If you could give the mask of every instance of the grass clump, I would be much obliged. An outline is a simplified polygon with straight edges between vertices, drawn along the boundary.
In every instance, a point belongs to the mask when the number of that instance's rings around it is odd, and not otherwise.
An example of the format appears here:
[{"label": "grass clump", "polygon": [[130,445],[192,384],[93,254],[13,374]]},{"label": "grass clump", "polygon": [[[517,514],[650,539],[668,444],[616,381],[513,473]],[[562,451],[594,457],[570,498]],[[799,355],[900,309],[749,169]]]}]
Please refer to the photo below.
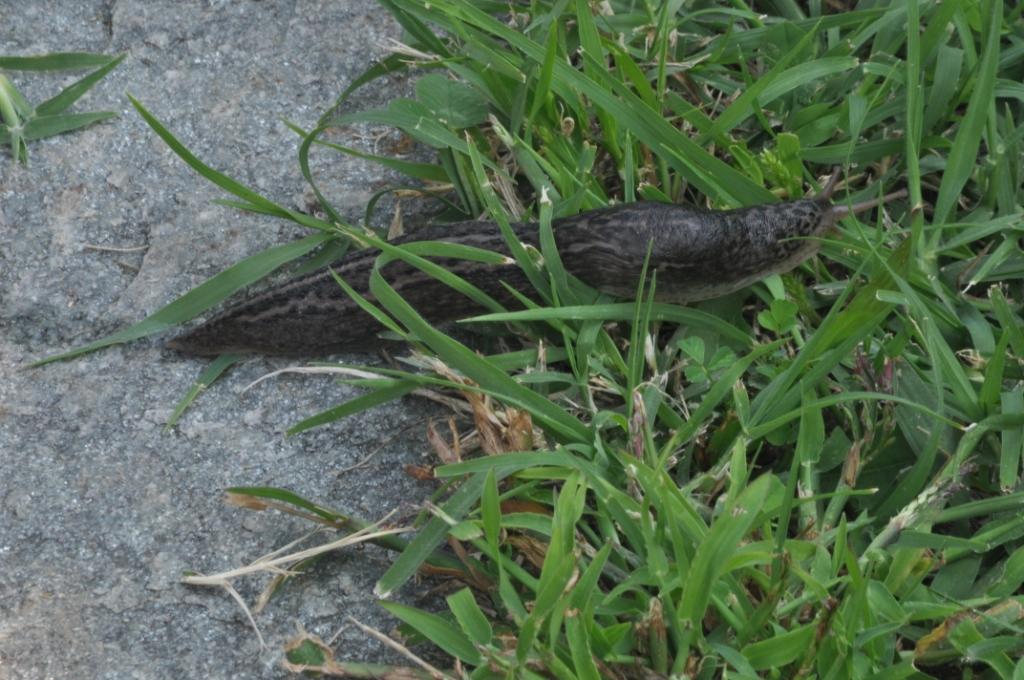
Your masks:
[{"label": "grass clump", "polygon": [[[392,125],[437,150],[437,165],[402,168],[422,181],[452,184],[463,218],[486,212],[500,223],[526,215],[538,219],[543,234],[552,219],[620,201],[670,200],[723,208],[800,196],[835,164],[843,167],[850,201],[906,186],[911,199],[869,224],[847,219],[816,260],[744,292],[686,309],[644,301],[577,305],[576,290],[548,252],[536,294],[546,307],[483,318],[546,324],[544,353],[518,353],[517,364],[474,354],[425,324],[377,275],[372,285],[378,304],[473,387],[506,406],[496,421],[510,428],[514,413],[526,413],[548,440],[539,450],[510,452],[440,466],[436,476],[461,483],[377,585],[383,595],[397,589],[446,536],[458,540],[479,589],[451,596],[446,616],[386,605],[404,623],[482,677],[877,677],[940,676],[954,669],[1007,679],[1023,672],[1024,578],[1021,467],[1022,428],[1021,237],[1021,11],[1000,4],[892,3],[833,12],[820,3],[690,8],[671,3],[532,2],[525,4],[384,1],[404,28],[406,48],[377,69],[419,68],[417,95],[377,111],[338,114],[323,125],[369,122]],[[418,373],[391,378],[426,382]],[[629,329],[609,334],[612,320]]]},{"label": "grass clump", "polygon": [[[27,142],[71,131],[114,117],[116,113],[108,111],[68,113],[67,109],[124,60],[125,55],[112,56],[90,53],[53,53],[39,56],[0,56],[0,145],[10,146],[12,160],[28,163]],[[60,93],[33,107],[16,88],[3,71],[20,71],[39,72],[76,70],[99,67],[65,88]]]},{"label": "grass clump", "polygon": [[[457,660],[448,676],[541,678],[758,677],[1021,677],[1024,672],[1024,494],[1020,466],[1024,447],[1022,189],[1023,9],[996,1],[875,3],[839,7],[817,1],[697,6],[620,0],[503,2],[380,0],[404,28],[403,45],[343,93],[393,71],[416,71],[416,98],[396,100],[383,110],[332,114],[304,136],[299,162],[310,181],[308,154],[315,145],[367,157],[319,138],[325,128],[352,123],[390,124],[438,153],[435,164],[375,158],[421,182],[426,195],[449,191],[440,219],[466,219],[485,213],[507,232],[510,220],[535,217],[542,234],[540,255],[509,245],[535,286],[524,312],[497,311],[477,320],[512,322],[530,337],[522,350],[480,355],[428,324],[391,287],[379,269],[391,257],[426,266],[413,249],[383,247],[366,305],[417,346],[425,372],[372,369],[353,380],[369,394],[296,425],[297,432],[419,389],[455,389],[466,395],[486,457],[463,459],[459,439],[437,445],[447,458],[433,473],[447,484],[412,540],[388,538],[400,555],[376,587],[387,598],[421,569],[460,577],[475,589],[455,592],[440,615],[385,602],[415,640],[428,640]],[[657,200],[724,208],[801,196],[836,164],[844,169],[846,201],[857,202],[905,186],[910,196],[867,223],[848,217],[812,262],[733,295],[687,308],[657,303],[642,285],[634,302],[588,299],[560,266],[551,237],[551,220],[620,201]],[[143,335],[200,312],[243,285],[348,230],[317,188],[329,222],[284,209],[201,164],[182,147],[179,153],[202,173],[239,197],[232,205],[293,220],[320,231],[298,246],[284,246],[185,296],[160,321],[84,349]],[[294,662],[339,674],[363,672],[335,662],[325,646],[306,640]],[[279,489],[235,490],[318,513],[329,512]]]}]

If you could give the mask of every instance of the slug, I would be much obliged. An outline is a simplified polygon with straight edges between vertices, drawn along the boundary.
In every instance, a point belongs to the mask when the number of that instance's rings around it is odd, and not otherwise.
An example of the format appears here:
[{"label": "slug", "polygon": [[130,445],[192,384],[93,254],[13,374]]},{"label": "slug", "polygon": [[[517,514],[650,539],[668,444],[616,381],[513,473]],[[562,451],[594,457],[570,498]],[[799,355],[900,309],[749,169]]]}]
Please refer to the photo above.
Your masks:
[{"label": "slug", "polygon": [[[624,298],[634,294],[651,241],[650,268],[657,270],[656,298],[666,302],[687,303],[726,295],[774,273],[789,271],[818,250],[818,237],[842,218],[907,195],[903,190],[852,206],[832,205],[830,200],[839,176],[834,174],[818,197],[724,211],[707,211],[651,201],[617,205],[553,221],[553,230],[558,251],[567,271],[597,290]],[[232,307],[188,333],[169,342],[168,347],[189,354],[206,356],[229,352],[253,352],[283,355],[319,355],[350,351],[367,351],[379,346],[380,324],[356,305],[337,284],[330,271],[326,270],[289,281]],[[426,320],[437,325],[479,312],[475,303],[403,261],[393,261],[383,270],[389,282]],[[519,290],[529,290],[528,280],[516,264],[494,265],[439,257],[436,261],[511,309],[520,307],[501,282]],[[398,244],[426,240],[449,241],[509,254],[503,237],[494,222],[472,221],[424,228],[393,241]],[[378,252],[370,248],[347,256],[333,269],[360,294],[369,297],[369,277]],[[521,223],[512,226],[520,241],[537,248],[539,241],[537,224]]]}]

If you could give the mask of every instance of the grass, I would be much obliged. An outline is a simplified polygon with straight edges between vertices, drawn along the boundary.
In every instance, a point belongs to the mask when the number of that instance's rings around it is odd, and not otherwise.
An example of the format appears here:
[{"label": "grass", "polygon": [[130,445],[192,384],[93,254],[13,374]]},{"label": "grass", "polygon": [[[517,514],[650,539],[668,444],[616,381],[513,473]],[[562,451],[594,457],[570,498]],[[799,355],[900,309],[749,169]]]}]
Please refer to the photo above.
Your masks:
[{"label": "grass", "polygon": [[[27,142],[69,132],[114,117],[116,113],[108,111],[68,113],[70,107],[124,60],[125,55],[112,56],[90,53],[52,53],[38,56],[0,56],[0,145],[10,146],[12,160],[28,163]],[[63,89],[59,93],[36,106],[31,105],[17,89],[3,71],[44,72],[86,69],[96,67],[96,69]]]},{"label": "grass", "polygon": [[[385,599],[421,570],[459,579],[473,588],[455,591],[440,614],[384,602],[413,642],[429,641],[455,659],[449,670],[414,666],[411,676],[562,678],[713,677],[1024,677],[1024,485],[1020,482],[1024,437],[1024,254],[1021,249],[1024,169],[1024,9],[994,0],[832,4],[819,1],[693,6],[678,2],[535,0],[517,4],[461,0],[380,0],[404,29],[403,47],[359,78],[338,100],[340,112],[354,89],[397,70],[419,78],[415,98],[396,100],[383,110],[329,114],[304,136],[298,160],[330,219],[320,220],[286,209],[201,163],[134,99],[141,114],[189,165],[236,197],[229,205],[303,223],[315,234],[241,262],[133,328],[51,360],[139,337],[193,317],[296,257],[327,247],[318,264],[337,256],[339,236],[351,233],[316,185],[307,160],[312,150],[369,156],[320,139],[327,128],[355,123],[389,124],[437,152],[434,164],[371,157],[419,182],[426,197],[441,193],[439,221],[487,215],[503,228],[523,216],[539,221],[541,254],[509,244],[534,286],[523,311],[494,310],[478,320],[513,323],[523,349],[482,355],[430,325],[393,290],[379,268],[398,257],[430,271],[429,254],[484,257],[435,244],[419,251],[374,241],[382,250],[365,304],[418,349],[420,370],[365,369],[350,381],[368,388],[367,395],[296,424],[296,433],[420,389],[460,393],[469,402],[485,457],[469,458],[458,440],[433,442],[447,460],[432,472],[443,484],[410,540],[389,535],[385,545],[401,553],[376,586]],[[644,285],[633,302],[597,299],[562,269],[551,239],[551,219],[621,201],[661,199],[720,209],[798,196],[835,166],[844,170],[842,201],[856,202],[905,186],[910,197],[867,222],[846,218],[815,259],[744,291],[688,308],[655,303]],[[292,667],[365,677],[398,669],[337,662],[326,645],[308,636],[289,649]],[[290,507],[336,527],[352,520],[278,488],[233,489],[255,507]],[[229,356],[200,379],[204,386],[233,360]],[[466,289],[451,273],[433,270],[436,277]]]}]

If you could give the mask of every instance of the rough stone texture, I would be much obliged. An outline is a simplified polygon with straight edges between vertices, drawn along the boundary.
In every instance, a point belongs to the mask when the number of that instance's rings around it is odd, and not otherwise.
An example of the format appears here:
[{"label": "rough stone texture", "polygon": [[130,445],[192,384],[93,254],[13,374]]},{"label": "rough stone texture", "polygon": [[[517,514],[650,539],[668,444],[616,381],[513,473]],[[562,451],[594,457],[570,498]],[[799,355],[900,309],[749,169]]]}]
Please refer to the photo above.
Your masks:
[{"label": "rough stone texture", "polygon": [[[252,380],[290,362],[255,358],[244,363],[204,393],[173,432],[163,432],[163,422],[205,365],[161,349],[165,335],[31,370],[25,364],[78,345],[142,318],[238,259],[302,233],[276,220],[238,213],[211,202],[226,195],[187,168],[147,127],[123,95],[131,92],[203,160],[287,206],[301,207],[304,185],[295,159],[296,139],[280,118],[311,126],[348,82],[384,52],[381,43],[399,29],[372,0],[110,0],[0,0],[0,54],[37,54],[52,51],[128,52],[129,58],[78,104],[74,110],[117,110],[119,118],[74,133],[30,144],[30,166],[13,166],[6,151],[0,159],[0,678],[280,678],[281,644],[300,624],[328,638],[351,616],[386,630],[393,624],[372,599],[371,588],[391,560],[376,548],[340,553],[292,584],[256,619],[269,647],[262,649],[237,605],[222,590],[187,587],[178,582],[184,570],[211,572],[239,566],[301,535],[309,526],[296,518],[231,509],[220,500],[225,486],[259,484],[290,488],[319,503],[374,520],[397,506],[408,514],[433,488],[404,476],[402,463],[423,461],[426,407],[409,400],[288,440],[281,433],[300,419],[357,393],[321,377],[282,377],[241,392]],[[338,208],[355,219],[388,177],[373,165],[321,153],[314,168]],[[32,102],[41,101],[81,75],[14,73],[12,78]],[[350,627],[338,637],[339,659],[394,659],[379,645]],[[380,105],[409,86],[398,79],[357,96],[352,108]],[[370,131],[351,129],[336,138],[343,143],[370,148]],[[265,581],[252,578],[235,583],[250,602]],[[365,467],[338,476],[337,472],[383,447]]]}]

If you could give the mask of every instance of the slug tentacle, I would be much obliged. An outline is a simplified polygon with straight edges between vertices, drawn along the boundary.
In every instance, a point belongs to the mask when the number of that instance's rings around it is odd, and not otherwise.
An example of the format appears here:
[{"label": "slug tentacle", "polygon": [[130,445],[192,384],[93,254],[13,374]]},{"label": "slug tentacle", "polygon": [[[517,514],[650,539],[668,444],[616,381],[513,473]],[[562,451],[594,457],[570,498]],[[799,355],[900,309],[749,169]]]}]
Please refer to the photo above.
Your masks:
[{"label": "slug tentacle", "polygon": [[815,197],[818,201],[827,203],[831,201],[831,198],[838,184],[841,174],[841,169],[836,166],[819,195]]},{"label": "slug tentacle", "polygon": [[835,221],[841,219],[853,214],[859,214],[881,205],[906,197],[908,192],[904,189],[884,195],[881,199],[872,199],[854,204],[850,206],[840,204],[840,205],[831,206]]},{"label": "slug tentacle", "polygon": [[[675,205],[645,202],[618,205],[556,220],[553,225],[556,244],[566,271],[596,289],[620,297],[633,296],[650,245],[650,266],[658,272],[657,298],[668,302],[687,303],[728,294],[772,274],[790,270],[818,250],[817,238],[839,220],[907,195],[903,190],[849,206],[831,205],[830,198],[839,180],[836,172],[817,197],[727,211],[706,211]],[[168,345],[175,350],[202,355],[247,351],[296,355],[362,351],[379,346],[380,324],[347,296],[327,270],[277,286],[229,309]],[[402,261],[392,261],[382,270],[386,279],[426,320],[436,325],[474,314],[480,309],[452,289]],[[519,302],[502,283],[524,292],[530,288],[525,275],[516,265],[492,265],[458,259],[436,258],[436,262],[472,283],[506,307],[519,308]],[[397,243],[430,240],[455,242],[509,255],[508,249],[499,229],[493,223],[476,221],[430,227],[398,239]],[[370,297],[369,278],[378,252],[361,250],[344,258],[333,269],[362,296]],[[537,247],[539,241],[536,224],[514,224],[513,228],[520,241]]]}]

